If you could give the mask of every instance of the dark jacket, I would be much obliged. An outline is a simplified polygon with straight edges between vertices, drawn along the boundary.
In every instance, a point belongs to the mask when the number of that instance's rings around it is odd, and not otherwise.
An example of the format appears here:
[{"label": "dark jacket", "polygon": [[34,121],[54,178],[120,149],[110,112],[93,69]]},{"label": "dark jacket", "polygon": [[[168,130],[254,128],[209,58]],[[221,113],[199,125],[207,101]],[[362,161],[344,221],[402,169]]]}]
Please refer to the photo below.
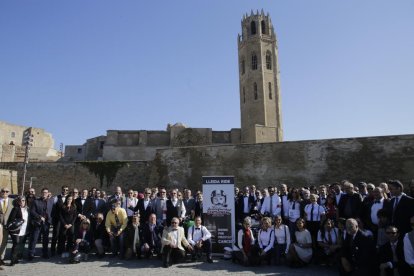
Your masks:
[{"label": "dark jacket", "polygon": [[388,212],[392,221],[392,225],[397,227],[401,236],[406,233],[411,231],[410,219],[414,214],[414,199],[406,195],[402,195],[399,201],[393,216],[393,207],[395,203],[395,198],[392,199],[388,207]]},{"label": "dark jacket", "polygon": [[[10,223],[16,219],[23,219],[22,212],[20,207],[17,206],[12,209],[8,219],[7,223]],[[30,215],[30,211],[31,210],[27,209],[28,213],[28,219],[26,231],[26,234],[28,234],[30,229]]]},{"label": "dark jacket", "polygon": [[33,203],[30,209],[30,215],[32,223],[36,226],[40,226],[41,222],[40,217],[42,217],[46,218],[46,222],[50,224],[52,223],[52,219],[51,214],[53,202],[50,198],[45,200],[41,198],[37,198]]},{"label": "dark jacket", "polygon": [[[409,265],[405,262],[404,253],[404,249],[403,240],[404,239],[400,238],[397,243],[396,249],[396,253],[398,261],[395,263],[393,258],[393,254],[390,241],[388,242],[379,248],[379,252],[378,257],[380,265],[382,263],[392,262],[393,266],[393,267],[398,269],[400,275],[407,275],[406,272],[409,271]],[[387,275],[393,275],[393,273],[391,269],[387,271]]]},{"label": "dark jacket", "polygon": [[[363,235],[361,231],[358,230],[357,234],[356,234],[354,240],[352,236],[347,234],[343,246],[341,250],[341,256],[347,259],[351,264],[355,270],[360,271],[371,272],[375,271],[378,267],[375,256],[376,256],[376,249],[374,241],[369,237]],[[375,273],[369,274],[374,275]]]},{"label": "dark jacket", "polygon": [[75,200],[75,202],[78,215],[80,214],[85,216],[89,219],[91,219],[93,216],[95,212],[95,205],[93,201],[89,198],[85,199],[85,201],[83,205],[82,204],[82,200],[80,197]]},{"label": "dark jacket", "polygon": [[140,225],[144,225],[148,220],[149,217],[151,213],[155,213],[154,210],[154,204],[153,200],[149,199],[149,204],[148,202],[147,208],[145,208],[144,201],[144,199],[140,199],[137,204],[134,210],[134,212],[139,212],[140,216]]},{"label": "dark jacket", "polygon": [[161,244],[161,239],[163,231],[163,227],[159,225],[155,225],[154,229],[154,233],[151,232],[151,229],[149,224],[148,222],[144,224],[142,228],[142,244],[146,243],[151,247],[157,245],[158,243],[160,247]]},{"label": "dark jacket", "polygon": [[[340,199],[338,206],[339,217],[342,217],[347,219],[350,218],[358,218],[360,214],[362,203],[362,198],[360,194],[358,193],[355,193],[351,194],[343,194]],[[347,210],[347,206],[349,206],[349,210]]]}]

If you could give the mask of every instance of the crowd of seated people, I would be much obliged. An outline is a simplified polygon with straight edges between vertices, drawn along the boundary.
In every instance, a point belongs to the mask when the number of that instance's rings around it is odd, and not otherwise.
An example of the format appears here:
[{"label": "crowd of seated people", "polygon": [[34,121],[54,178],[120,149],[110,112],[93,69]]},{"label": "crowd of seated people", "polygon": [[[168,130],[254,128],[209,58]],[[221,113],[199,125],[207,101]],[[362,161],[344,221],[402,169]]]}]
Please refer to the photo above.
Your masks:
[{"label": "crowd of seated people", "polygon": [[[414,208],[413,189],[405,193],[403,184],[396,179],[376,185],[362,182],[355,185],[348,181],[337,182],[327,185],[304,187],[281,185],[259,189],[254,185],[235,189],[235,217],[237,226],[232,261],[248,266],[267,265],[301,267],[311,264],[338,268],[340,275],[414,275]],[[38,198],[33,187],[25,195],[12,199],[7,188],[1,189],[0,202],[0,270],[4,264],[8,235],[12,243],[9,265],[16,265],[25,256],[29,262],[36,257],[36,244],[42,242],[41,258],[47,259],[51,256],[58,256],[74,263],[89,260],[91,253],[100,259],[111,256],[126,259],[159,258],[164,268],[187,257],[199,261],[205,254],[205,261],[212,264],[212,235],[203,224],[203,194],[198,190],[193,197],[191,190],[185,190],[158,188],[147,188],[141,193],[129,189],[124,195],[121,187],[116,187],[111,196],[96,188],[79,190],[62,186],[60,194],[52,196],[47,188],[43,188]]]}]

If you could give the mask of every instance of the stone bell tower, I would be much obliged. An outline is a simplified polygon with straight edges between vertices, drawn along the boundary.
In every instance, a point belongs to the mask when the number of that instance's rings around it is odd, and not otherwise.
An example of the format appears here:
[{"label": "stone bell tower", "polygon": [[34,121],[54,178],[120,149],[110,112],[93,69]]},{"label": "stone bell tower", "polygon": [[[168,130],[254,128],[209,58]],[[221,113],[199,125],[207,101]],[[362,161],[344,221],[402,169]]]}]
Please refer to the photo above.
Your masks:
[{"label": "stone bell tower", "polygon": [[283,140],[283,135],[281,117],[280,84],[279,68],[278,63],[277,40],[269,14],[265,15],[262,9],[261,13],[252,11],[250,16],[244,14],[241,24],[243,33],[238,35],[239,80],[240,86],[241,132],[242,143],[259,143],[278,142]]}]

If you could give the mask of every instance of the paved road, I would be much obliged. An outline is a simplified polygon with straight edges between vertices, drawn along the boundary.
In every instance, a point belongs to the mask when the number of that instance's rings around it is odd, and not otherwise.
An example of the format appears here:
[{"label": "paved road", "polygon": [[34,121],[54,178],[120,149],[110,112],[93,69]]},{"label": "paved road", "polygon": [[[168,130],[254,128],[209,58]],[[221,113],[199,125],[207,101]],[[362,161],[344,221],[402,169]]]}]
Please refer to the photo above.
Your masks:
[{"label": "paved road", "polygon": [[131,272],[135,274],[148,275],[195,275],[200,276],[201,272],[203,276],[210,275],[316,275],[320,276],[325,275],[337,275],[335,269],[323,267],[313,266],[297,269],[293,269],[283,266],[278,267],[265,265],[260,267],[245,267],[222,259],[216,258],[213,264],[198,262],[190,262],[174,265],[169,268],[161,268],[161,261],[155,259],[147,260],[134,260],[126,261],[115,258],[107,257],[101,260],[91,257],[87,262],[83,262],[79,264],[68,264],[67,260],[59,257],[54,257],[48,260],[44,260],[40,258],[36,258],[31,262],[24,261],[12,267],[5,266],[3,271],[0,271],[0,275],[17,276],[15,275],[49,276],[62,275],[79,276],[104,275],[119,276],[126,275],[131,276]]}]

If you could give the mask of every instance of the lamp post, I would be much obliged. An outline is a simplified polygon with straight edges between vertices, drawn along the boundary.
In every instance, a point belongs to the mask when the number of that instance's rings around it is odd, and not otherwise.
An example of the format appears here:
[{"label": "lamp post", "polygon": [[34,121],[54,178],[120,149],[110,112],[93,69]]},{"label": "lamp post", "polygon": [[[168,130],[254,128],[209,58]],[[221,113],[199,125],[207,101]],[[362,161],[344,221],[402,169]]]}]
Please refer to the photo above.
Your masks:
[{"label": "lamp post", "polygon": [[33,137],[34,137],[31,132],[32,132],[32,128],[30,127],[26,129],[23,134],[23,145],[25,145],[25,149],[24,164],[23,173],[22,192],[22,196],[24,195],[24,191],[26,178],[27,169],[27,165],[29,161],[29,157],[30,147],[33,146]]}]

